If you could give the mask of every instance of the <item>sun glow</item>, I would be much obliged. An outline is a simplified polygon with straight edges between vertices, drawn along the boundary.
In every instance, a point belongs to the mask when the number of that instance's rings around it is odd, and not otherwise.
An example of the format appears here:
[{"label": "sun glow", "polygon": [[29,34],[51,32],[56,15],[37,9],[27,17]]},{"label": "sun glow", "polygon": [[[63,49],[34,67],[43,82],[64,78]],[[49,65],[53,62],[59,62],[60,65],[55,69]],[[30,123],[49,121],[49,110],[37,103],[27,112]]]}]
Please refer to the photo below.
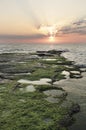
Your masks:
[{"label": "sun glow", "polygon": [[57,32],[57,26],[55,25],[47,25],[41,24],[43,25],[40,25],[39,31],[41,32],[48,37],[48,42],[55,42],[56,39],[55,39]]},{"label": "sun glow", "polygon": [[49,38],[49,42],[55,42],[55,37],[54,36],[50,36]]}]

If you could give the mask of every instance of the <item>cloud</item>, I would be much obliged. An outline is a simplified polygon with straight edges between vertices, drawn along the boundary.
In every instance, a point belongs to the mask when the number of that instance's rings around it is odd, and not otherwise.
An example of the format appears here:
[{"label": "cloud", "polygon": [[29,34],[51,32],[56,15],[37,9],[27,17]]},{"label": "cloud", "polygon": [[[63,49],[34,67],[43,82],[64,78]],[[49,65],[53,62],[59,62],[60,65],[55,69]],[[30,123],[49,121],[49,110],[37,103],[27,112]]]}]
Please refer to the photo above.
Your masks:
[{"label": "cloud", "polygon": [[55,37],[57,32],[57,28],[56,25],[40,25],[38,29],[40,29],[38,30],[47,36],[50,37],[51,36]]},{"label": "cloud", "polygon": [[75,34],[86,35],[86,19],[80,19],[82,20],[77,20],[70,24],[62,27],[58,30],[57,35],[58,37],[58,35],[67,34],[73,34],[74,33]]},{"label": "cloud", "polygon": [[39,39],[41,38],[42,39],[46,37],[44,34],[35,34],[33,35],[0,35],[0,39],[6,39],[4,40],[8,39],[12,39],[15,40],[13,39],[17,40],[20,39],[20,40],[24,39],[22,40],[26,39],[30,40]]},{"label": "cloud", "polygon": [[38,42],[36,43],[44,41],[45,38],[46,40],[46,36],[42,34],[36,34],[32,35],[0,35],[0,43],[35,43]]},{"label": "cloud", "polygon": [[82,19],[80,20],[79,20],[73,23],[75,25],[79,25],[86,24],[86,19]]}]

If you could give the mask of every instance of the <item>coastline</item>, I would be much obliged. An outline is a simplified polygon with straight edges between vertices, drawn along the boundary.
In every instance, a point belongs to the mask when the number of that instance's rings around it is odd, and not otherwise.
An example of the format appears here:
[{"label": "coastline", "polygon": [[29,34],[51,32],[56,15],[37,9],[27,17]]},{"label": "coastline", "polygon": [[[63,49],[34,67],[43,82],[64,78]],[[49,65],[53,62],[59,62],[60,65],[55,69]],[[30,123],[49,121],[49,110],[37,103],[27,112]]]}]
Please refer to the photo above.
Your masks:
[{"label": "coastline", "polygon": [[[50,51],[38,51],[35,53],[26,54],[22,53],[21,54],[15,53],[12,54],[8,53],[0,54],[0,62],[1,60],[0,69],[1,73],[0,74],[0,84],[1,108],[1,117],[2,117],[0,122],[3,122],[1,126],[0,127],[4,130],[8,130],[8,127],[12,128],[16,127],[16,129],[22,128],[23,130],[24,126],[27,129],[32,130],[33,128],[32,129],[33,123],[35,128],[35,129],[40,130],[45,129],[49,129],[51,128],[53,130],[53,127],[55,130],[59,129],[62,130],[66,130],[68,126],[72,125],[73,121],[74,123],[73,114],[74,114],[80,111],[80,109],[79,105],[75,102],[67,100],[67,93],[62,87],[58,87],[55,83],[63,79],[72,78],[82,78],[81,74],[82,72],[78,66],[74,65],[72,61],[69,61],[61,55],[64,51],[48,50]],[[9,121],[15,122],[13,121],[17,120],[13,125],[9,125]],[[31,122],[27,122],[27,120],[29,116],[31,116],[30,120],[29,121]],[[30,110],[30,115],[27,114]],[[36,126],[34,122],[38,123]],[[28,110],[28,107],[32,108]],[[29,125],[32,123],[32,126]],[[16,113],[15,115],[14,117],[14,113]],[[11,117],[13,114],[13,118]]]}]

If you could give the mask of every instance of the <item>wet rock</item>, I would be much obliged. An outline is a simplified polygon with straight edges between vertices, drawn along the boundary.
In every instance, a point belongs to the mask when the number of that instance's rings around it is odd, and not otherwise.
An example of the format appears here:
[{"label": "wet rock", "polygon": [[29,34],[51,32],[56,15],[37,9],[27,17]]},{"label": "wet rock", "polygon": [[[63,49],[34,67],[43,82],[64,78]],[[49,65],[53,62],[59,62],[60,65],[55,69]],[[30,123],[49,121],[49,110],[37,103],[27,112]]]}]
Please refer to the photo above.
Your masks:
[{"label": "wet rock", "polygon": [[70,73],[75,74],[80,74],[80,72],[78,71],[70,71]]},{"label": "wet rock", "polygon": [[36,90],[34,86],[32,85],[27,85],[29,86],[25,87],[25,91],[28,92],[34,92]]},{"label": "wet rock", "polygon": [[20,76],[27,75],[31,75],[31,73],[29,72],[27,73],[17,73],[13,75],[16,76]]},{"label": "wet rock", "polygon": [[2,73],[0,73],[0,77],[1,79],[5,79],[4,74]]},{"label": "wet rock", "polygon": [[54,54],[58,54],[59,55],[64,52],[66,51],[62,50],[50,50],[48,51],[47,52],[47,53]]},{"label": "wet rock", "polygon": [[46,55],[45,53],[37,53],[38,56],[42,57]]},{"label": "wet rock", "polygon": [[70,74],[70,78],[82,78],[82,75],[76,74]]},{"label": "wet rock", "polygon": [[65,77],[67,80],[70,76],[70,72],[64,70],[63,72],[62,70],[62,75],[65,75]]},{"label": "wet rock", "polygon": [[6,79],[13,80],[14,78],[14,76],[12,75],[2,73],[0,76],[1,79]]},{"label": "wet rock", "polygon": [[80,68],[81,73],[82,72],[86,72],[86,68]]},{"label": "wet rock", "polygon": [[53,54],[50,54],[46,52],[44,53],[37,53],[38,56],[41,57],[49,56],[53,56]]},{"label": "wet rock", "polygon": [[67,79],[61,79],[63,80],[56,81],[52,84],[57,85],[60,87],[62,87],[58,85],[61,83],[62,84],[63,83],[64,85],[64,81]]},{"label": "wet rock", "polygon": [[7,68],[10,68],[14,66],[8,63],[3,63],[1,64],[0,65],[0,70]]},{"label": "wet rock", "polygon": [[29,92],[33,92],[36,91],[35,87],[33,85],[29,85],[25,87],[20,87],[19,89],[20,91],[25,93]]},{"label": "wet rock", "polygon": [[65,65],[65,67],[69,69],[73,69],[75,67],[73,65],[67,66],[69,65]]},{"label": "wet rock", "polygon": [[70,78],[82,78],[82,76],[80,71],[70,71]]},{"label": "wet rock", "polygon": [[46,51],[37,51],[37,53],[46,53]]},{"label": "wet rock", "polygon": [[51,79],[47,78],[41,78],[43,79],[33,81],[29,80],[22,79],[18,80],[19,81],[17,82],[23,84],[21,83],[26,84],[41,85],[50,85]]},{"label": "wet rock", "polygon": [[63,53],[63,52],[67,52],[67,50],[51,50],[47,51],[37,51],[37,55],[40,56],[50,56],[59,55]]},{"label": "wet rock", "polygon": [[76,65],[80,68],[86,68],[86,65],[84,64],[78,64]]},{"label": "wet rock", "polygon": [[50,57],[54,56],[54,54],[45,53],[45,56],[49,56]]},{"label": "wet rock", "polygon": [[41,58],[37,55],[31,55],[30,54],[29,59],[39,59]]}]

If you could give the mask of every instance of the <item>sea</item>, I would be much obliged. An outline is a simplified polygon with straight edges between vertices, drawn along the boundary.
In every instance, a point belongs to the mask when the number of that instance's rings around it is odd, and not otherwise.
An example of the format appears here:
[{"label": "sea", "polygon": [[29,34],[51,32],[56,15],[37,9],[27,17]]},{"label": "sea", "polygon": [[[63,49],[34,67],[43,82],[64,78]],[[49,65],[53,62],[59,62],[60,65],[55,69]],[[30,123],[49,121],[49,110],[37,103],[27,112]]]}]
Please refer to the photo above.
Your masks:
[{"label": "sea", "polygon": [[[48,44],[26,43],[7,43],[1,44],[0,42],[0,53],[27,53],[39,51],[52,50],[52,49],[59,50],[65,50],[65,51],[62,55],[70,60],[74,61],[75,63],[76,64],[82,66],[86,68],[86,45],[85,43],[65,44],[54,44],[52,43]],[[81,109],[80,113],[76,114],[75,116],[76,120],[75,124],[70,127],[69,130],[86,130],[86,72],[85,72],[81,75],[83,75],[83,78],[79,79],[70,79],[61,84],[68,93],[69,94],[69,98],[80,104]]]},{"label": "sea", "polygon": [[46,44],[41,44],[33,43],[35,44],[31,43],[25,43],[27,44],[23,43],[5,43],[1,44],[0,42],[0,53],[25,53],[34,52],[39,50],[41,51],[46,50],[50,50],[54,49],[59,50],[64,50],[66,51],[63,55],[70,60],[76,61],[75,62],[76,64],[85,65],[86,65],[86,45],[85,43],[81,43],[80,45],[80,43],[74,44],[75,43],[71,44],[52,44],[54,43]]}]

